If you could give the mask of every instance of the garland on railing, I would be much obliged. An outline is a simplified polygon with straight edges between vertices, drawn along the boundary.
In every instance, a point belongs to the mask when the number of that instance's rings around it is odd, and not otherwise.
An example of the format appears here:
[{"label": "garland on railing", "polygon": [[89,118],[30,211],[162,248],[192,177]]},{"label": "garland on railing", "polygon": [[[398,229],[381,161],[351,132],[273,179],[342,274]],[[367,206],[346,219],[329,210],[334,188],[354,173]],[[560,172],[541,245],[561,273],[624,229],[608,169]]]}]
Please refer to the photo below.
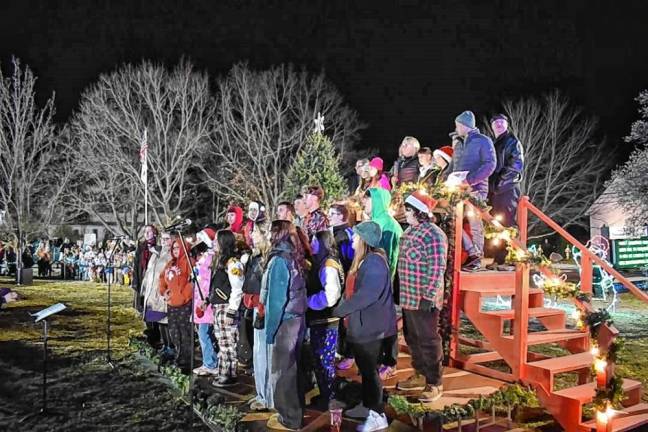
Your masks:
[{"label": "garland on railing", "polygon": [[476,418],[479,412],[490,411],[494,418],[496,411],[507,413],[507,417],[510,421],[512,409],[516,406],[538,406],[538,402],[537,397],[533,389],[516,384],[505,386],[499,390],[485,397],[481,396],[476,399],[472,399],[463,405],[459,404],[453,404],[445,407],[441,410],[434,409],[419,402],[415,403],[409,402],[406,397],[397,395],[388,397],[388,404],[395,410],[398,415],[408,415],[414,420],[422,417],[426,414],[431,414],[440,415],[444,422],[460,421],[463,419]]},{"label": "garland on railing", "polygon": [[[496,219],[487,234],[488,238],[506,242],[508,253],[505,261],[514,264],[523,263],[531,265],[540,271],[533,278],[535,284],[549,295],[555,298],[571,299],[582,303],[591,304],[591,294],[583,293],[578,285],[567,281],[566,275],[559,275],[559,271],[553,267],[552,263],[534,246],[530,246],[526,251],[521,248],[515,246],[513,240],[518,233],[511,228],[504,228]],[[607,369],[609,364],[615,364],[622,342],[619,338],[615,338],[610,344],[602,356],[600,349],[594,344],[591,350],[594,358],[592,368],[592,372],[598,381],[594,400],[597,422],[604,423],[609,422],[615,408],[619,407],[624,398],[624,394],[622,386],[623,380],[617,376],[607,377]],[[581,330],[588,326],[591,341],[598,341],[599,331],[602,325],[612,325],[612,320],[608,311],[604,309],[593,311],[584,306],[581,310],[577,310],[573,317],[576,321],[576,326]],[[548,272],[554,276],[547,276]]]}]

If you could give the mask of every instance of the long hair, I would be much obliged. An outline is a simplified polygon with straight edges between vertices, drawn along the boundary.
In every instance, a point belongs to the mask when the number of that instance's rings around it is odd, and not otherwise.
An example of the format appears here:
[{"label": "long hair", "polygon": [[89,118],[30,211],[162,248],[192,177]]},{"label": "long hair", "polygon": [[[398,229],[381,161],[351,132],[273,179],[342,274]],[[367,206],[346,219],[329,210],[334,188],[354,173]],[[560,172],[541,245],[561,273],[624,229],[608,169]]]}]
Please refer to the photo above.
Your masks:
[{"label": "long hair", "polygon": [[318,232],[314,235],[319,244],[319,248],[318,253],[313,255],[316,260],[320,262],[327,258],[332,258],[337,260],[339,255],[334,236],[331,231],[327,230],[323,230]]},{"label": "long hair", "polygon": [[354,251],[354,258],[348,273],[357,273],[362,263],[368,254],[375,253],[381,255],[386,261],[386,255],[383,249],[378,247],[373,247],[369,245],[359,236],[357,236],[358,240],[357,244],[358,248]]},{"label": "long hair", "polygon": [[289,221],[283,220],[276,220],[272,222],[270,230],[271,234],[271,244],[273,248],[282,242],[288,242],[292,247],[292,255],[298,266],[302,271],[306,269],[306,250],[310,253],[310,248],[306,249],[299,232],[300,230],[293,224]]},{"label": "long hair", "polygon": [[218,253],[214,255],[213,264],[213,268],[220,270],[225,270],[229,259],[236,256],[236,240],[233,232],[228,229],[223,229],[216,232],[216,241],[218,245]]},{"label": "long hair", "polygon": [[[183,249],[182,242],[179,238],[174,241],[170,252],[171,256],[171,260],[169,261],[169,265],[174,265],[180,268],[183,273],[186,274],[191,270],[191,263],[187,259]],[[173,249],[176,245],[179,249],[179,255],[177,259],[173,254]],[[185,247],[189,252],[191,245],[187,242],[185,242]]]}]

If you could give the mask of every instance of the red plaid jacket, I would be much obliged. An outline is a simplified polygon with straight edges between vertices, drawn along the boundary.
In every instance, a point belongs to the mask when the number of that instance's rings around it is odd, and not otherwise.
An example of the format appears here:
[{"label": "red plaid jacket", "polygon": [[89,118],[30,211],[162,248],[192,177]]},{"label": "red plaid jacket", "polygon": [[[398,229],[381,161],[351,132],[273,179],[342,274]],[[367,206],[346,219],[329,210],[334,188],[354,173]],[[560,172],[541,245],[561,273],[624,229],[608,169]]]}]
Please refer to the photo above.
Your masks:
[{"label": "red plaid jacket", "polygon": [[444,275],[446,267],[448,243],[446,234],[436,225],[431,222],[424,222],[415,227],[408,228],[401,238],[399,251],[398,270],[400,286],[400,305],[405,309],[415,310],[419,308],[422,299],[430,301],[440,310],[443,304],[444,282]]}]

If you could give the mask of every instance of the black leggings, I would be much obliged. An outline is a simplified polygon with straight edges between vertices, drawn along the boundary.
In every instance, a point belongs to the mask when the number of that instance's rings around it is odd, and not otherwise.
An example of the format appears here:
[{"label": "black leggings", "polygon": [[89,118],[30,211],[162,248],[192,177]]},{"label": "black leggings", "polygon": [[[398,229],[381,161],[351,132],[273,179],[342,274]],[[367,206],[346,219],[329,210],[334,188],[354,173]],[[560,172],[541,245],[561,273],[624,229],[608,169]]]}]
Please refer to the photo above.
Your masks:
[{"label": "black leggings", "polygon": [[363,406],[380,414],[384,413],[383,392],[383,387],[377,369],[384,344],[390,344],[390,339],[396,339],[396,335],[388,338],[362,343],[349,343],[355,358],[356,363],[362,378],[362,400]]}]

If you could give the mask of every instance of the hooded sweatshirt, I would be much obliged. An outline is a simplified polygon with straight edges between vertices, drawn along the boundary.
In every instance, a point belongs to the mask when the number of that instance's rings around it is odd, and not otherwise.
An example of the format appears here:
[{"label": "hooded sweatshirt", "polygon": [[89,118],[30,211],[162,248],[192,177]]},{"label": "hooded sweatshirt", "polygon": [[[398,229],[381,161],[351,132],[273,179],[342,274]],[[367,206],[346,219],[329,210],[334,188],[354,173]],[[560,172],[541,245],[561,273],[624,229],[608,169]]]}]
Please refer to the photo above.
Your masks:
[{"label": "hooded sweatshirt", "polygon": [[232,206],[228,209],[228,213],[235,213],[235,221],[231,224],[229,228],[233,233],[238,234],[242,232],[244,218],[243,217],[243,210],[238,206]]},{"label": "hooded sweatshirt", "polygon": [[[172,307],[180,307],[186,305],[191,301],[192,291],[192,283],[190,278],[190,274],[192,267],[186,259],[181,249],[179,258],[171,258],[164,268],[160,276],[159,292],[163,295],[168,291],[169,292],[168,305]],[[176,240],[173,244],[181,247],[180,240]],[[187,243],[185,248],[189,249],[191,246]]]},{"label": "hooded sweatshirt", "polygon": [[380,227],[382,231],[382,236],[380,246],[384,250],[386,254],[391,276],[393,278],[397,269],[400,238],[403,232],[401,227],[394,217],[389,214],[389,208],[391,201],[391,196],[389,192],[380,188],[371,188],[369,191],[372,202],[372,209],[371,220],[377,223]]}]

